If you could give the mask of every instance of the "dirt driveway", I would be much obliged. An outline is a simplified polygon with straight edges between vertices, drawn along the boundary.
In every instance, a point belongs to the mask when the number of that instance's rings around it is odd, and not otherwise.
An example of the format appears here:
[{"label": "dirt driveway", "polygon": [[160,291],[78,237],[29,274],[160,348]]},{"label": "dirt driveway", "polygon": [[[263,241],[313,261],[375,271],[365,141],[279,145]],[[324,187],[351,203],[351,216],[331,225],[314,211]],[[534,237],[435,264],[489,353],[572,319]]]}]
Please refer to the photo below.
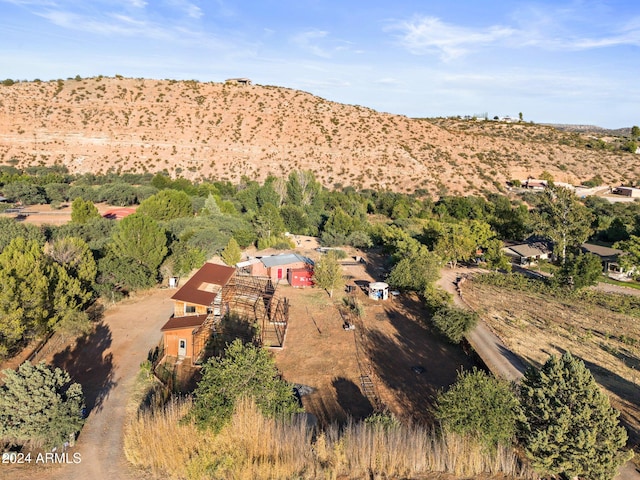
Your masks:
[{"label": "dirt driveway", "polygon": [[49,356],[46,360],[69,371],[74,380],[81,383],[86,396],[89,415],[75,447],[69,450],[71,460],[73,453],[80,453],[81,463],[36,465],[34,464],[2,468],[0,477],[24,480],[103,479],[141,479],[140,473],[132,471],[124,456],[123,447],[123,430],[126,406],[133,382],[139,370],[140,363],[146,360],[148,351],[158,344],[161,336],[160,329],[172,312],[173,305],[170,296],[176,291],[167,289],[156,289],[140,293],[106,310],[104,317],[91,334]]}]

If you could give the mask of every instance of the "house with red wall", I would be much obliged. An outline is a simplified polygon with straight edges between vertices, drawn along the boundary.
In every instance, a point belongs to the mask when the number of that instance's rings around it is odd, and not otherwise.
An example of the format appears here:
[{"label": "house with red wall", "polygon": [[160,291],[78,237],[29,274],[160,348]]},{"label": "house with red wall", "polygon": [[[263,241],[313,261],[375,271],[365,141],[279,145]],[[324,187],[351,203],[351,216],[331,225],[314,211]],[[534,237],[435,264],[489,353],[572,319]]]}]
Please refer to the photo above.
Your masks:
[{"label": "house with red wall", "polygon": [[[284,254],[273,255],[256,258],[241,262],[236,265],[241,272],[247,273],[253,276],[269,277],[273,282],[292,283],[293,276],[289,274],[292,271],[298,271],[305,270],[311,273],[306,275],[309,279],[313,276],[314,261],[297,253],[282,253]],[[300,271],[297,274],[296,282],[300,277]]]}]

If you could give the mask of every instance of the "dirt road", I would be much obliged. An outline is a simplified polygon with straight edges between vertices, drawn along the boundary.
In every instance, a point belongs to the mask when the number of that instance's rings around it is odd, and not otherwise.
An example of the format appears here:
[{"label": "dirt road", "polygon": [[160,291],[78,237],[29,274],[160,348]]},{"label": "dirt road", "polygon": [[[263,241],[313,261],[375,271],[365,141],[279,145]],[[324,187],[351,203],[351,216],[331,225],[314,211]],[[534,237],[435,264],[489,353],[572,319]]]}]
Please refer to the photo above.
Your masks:
[{"label": "dirt road", "polygon": [[[74,379],[82,384],[90,414],[75,446],[69,450],[69,464],[56,464],[26,465],[3,468],[0,477],[18,480],[35,478],[42,480],[90,479],[94,480],[109,479],[129,480],[142,478],[139,472],[132,472],[124,456],[123,447],[123,428],[125,420],[125,411],[131,387],[139,370],[140,363],[146,360],[148,351],[156,345],[161,337],[160,328],[167,320],[172,311],[172,303],[170,297],[175,291],[167,289],[156,289],[138,295],[106,310],[103,320],[90,335],[81,339],[61,352],[54,354],[50,361],[68,370]],[[73,463],[73,453],[79,453],[80,463]]]},{"label": "dirt road", "polygon": [[[497,335],[492,332],[484,321],[480,320],[474,330],[468,335],[467,339],[476,352],[494,374],[511,381],[516,381],[521,378],[525,370],[526,366],[521,359],[507,348]],[[437,283],[442,289],[452,294],[454,303],[462,308],[470,309],[456,287],[456,278],[480,270],[467,268],[458,268],[454,269],[444,268],[441,272],[441,276]]]}]

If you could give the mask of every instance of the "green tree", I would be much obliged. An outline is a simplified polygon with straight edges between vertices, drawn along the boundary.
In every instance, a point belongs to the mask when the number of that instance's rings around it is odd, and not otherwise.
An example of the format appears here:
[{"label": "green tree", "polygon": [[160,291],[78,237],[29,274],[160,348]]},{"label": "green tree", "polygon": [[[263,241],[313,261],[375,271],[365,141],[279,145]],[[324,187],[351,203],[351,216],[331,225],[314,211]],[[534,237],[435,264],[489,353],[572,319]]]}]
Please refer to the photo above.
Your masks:
[{"label": "green tree", "polygon": [[387,280],[389,284],[395,287],[420,293],[423,293],[427,287],[439,278],[439,258],[433,253],[428,251],[423,245],[417,251],[411,252],[402,258],[399,262],[395,264]]},{"label": "green tree", "polygon": [[46,203],[46,195],[43,187],[26,181],[17,181],[4,185],[3,190],[3,195],[13,202],[19,202],[25,205],[43,204]]},{"label": "green tree", "polygon": [[243,397],[253,397],[263,414],[270,416],[291,414],[299,411],[291,386],[280,378],[274,360],[266,349],[249,344],[244,344],[238,339],[228,345],[222,358],[212,358],[204,365],[202,377],[194,393],[195,401],[191,414],[199,426],[217,431],[228,421],[238,400]]},{"label": "green tree", "polygon": [[45,237],[41,229],[34,225],[20,222],[16,222],[13,218],[3,217],[0,220],[0,251],[4,250],[11,242],[15,238],[21,237],[28,241],[32,240],[36,241],[39,245],[44,245],[45,241]]},{"label": "green tree", "polygon": [[78,197],[73,200],[72,204],[71,221],[78,224],[85,224],[95,218],[99,218],[100,216],[99,212],[91,200],[84,200],[80,197]]},{"label": "green tree", "polygon": [[211,216],[216,216],[222,213],[217,201],[215,197],[212,193],[209,193],[204,205],[203,212],[201,213]]},{"label": "green tree", "polygon": [[136,213],[121,220],[118,224],[113,233],[110,246],[114,255],[126,259],[130,259],[143,266],[155,277],[159,267],[168,252],[166,232],[150,217]]},{"label": "green tree", "polygon": [[584,254],[579,253],[575,254],[568,254],[567,258],[560,271],[560,279],[563,284],[568,285],[577,290],[593,285],[597,284],[602,275],[602,266],[600,258],[598,256],[588,253]]},{"label": "green tree", "polygon": [[616,475],[618,467],[630,457],[623,451],[627,438],[626,430],[619,425],[618,414],[610,405],[608,397],[602,392],[584,363],[567,352],[562,357],[552,356],[540,369],[528,368],[520,387],[520,399],[526,421],[520,422],[519,435],[532,465],[544,475],[563,475],[569,478],[576,477],[598,480],[612,479]]},{"label": "green tree", "polygon": [[639,127],[635,125],[631,128],[631,136],[635,138],[640,137],[640,127]]},{"label": "green tree", "polygon": [[342,267],[338,261],[337,255],[334,252],[330,251],[315,263],[313,279],[316,286],[326,290],[332,299],[334,291],[340,289],[344,286],[344,280],[342,272]]},{"label": "green tree", "polygon": [[484,245],[483,257],[489,269],[511,271],[512,266],[509,260],[503,250],[503,242],[498,239],[492,239],[487,241]]},{"label": "green tree", "polygon": [[478,244],[476,239],[469,226],[462,223],[441,223],[442,229],[436,241],[433,249],[435,253],[453,268],[461,261],[468,261],[475,257]]},{"label": "green tree", "polygon": [[439,393],[436,400],[436,417],[442,424],[445,430],[464,435],[469,435],[481,441],[486,447],[494,448],[499,444],[509,446],[515,438],[517,420],[521,418],[521,413],[518,398],[508,382],[496,378],[474,367],[472,371],[459,372],[457,381],[448,391]]},{"label": "green tree", "polygon": [[257,235],[259,239],[264,239],[269,240],[282,234],[285,230],[284,223],[277,207],[269,202],[260,207],[254,219],[253,224]]},{"label": "green tree", "polygon": [[34,365],[27,361],[16,370],[4,370],[4,383],[0,388],[0,439],[11,444],[49,448],[61,445],[80,430],[84,422],[81,413],[84,407],[84,397],[81,385],[77,383],[72,383],[69,374],[64,370],[47,366],[44,362]]},{"label": "green tree", "polygon": [[464,336],[475,327],[479,319],[479,315],[475,312],[462,309],[451,305],[448,305],[438,309],[432,317],[432,321],[437,328],[453,343],[460,343]]},{"label": "green tree", "polygon": [[635,235],[631,235],[628,240],[617,242],[614,247],[622,250],[626,253],[619,256],[619,264],[627,271],[640,268],[640,236]]},{"label": "green tree", "polygon": [[222,252],[221,256],[223,260],[227,265],[231,266],[235,266],[240,261],[242,257],[242,253],[240,248],[235,238],[231,237],[225,248]]},{"label": "green tree", "polygon": [[143,201],[137,209],[136,213],[148,216],[157,221],[165,221],[182,217],[188,217],[194,215],[192,203],[186,192],[170,189],[165,189],[150,197]]},{"label": "green tree", "polygon": [[580,203],[572,190],[561,187],[551,186],[540,194],[540,202],[536,218],[536,231],[554,242],[556,254],[564,264],[567,254],[567,248],[576,247],[587,240],[591,232],[591,224],[594,217],[585,206]]},{"label": "green tree", "polygon": [[52,271],[42,251],[42,247],[34,240],[27,241],[20,236],[11,242],[0,254],[0,322],[0,356],[4,356],[14,348],[24,338],[34,333],[42,333],[47,331],[50,318],[53,314],[53,302],[51,294],[52,286]]}]

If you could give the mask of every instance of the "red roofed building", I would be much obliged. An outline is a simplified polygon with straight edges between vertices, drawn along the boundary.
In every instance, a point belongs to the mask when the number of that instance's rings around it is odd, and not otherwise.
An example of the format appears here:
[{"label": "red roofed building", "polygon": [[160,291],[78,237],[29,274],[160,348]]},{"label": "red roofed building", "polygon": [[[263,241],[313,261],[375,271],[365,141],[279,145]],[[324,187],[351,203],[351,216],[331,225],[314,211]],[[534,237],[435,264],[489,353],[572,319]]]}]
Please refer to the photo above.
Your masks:
[{"label": "red roofed building", "polygon": [[172,297],[174,301],[174,314],[161,329],[163,335],[164,355],[176,357],[179,359],[190,358],[193,364],[198,362],[213,330],[213,326],[228,311],[228,301],[225,301],[225,293],[224,289],[235,275],[235,268],[211,263],[206,263]]}]

